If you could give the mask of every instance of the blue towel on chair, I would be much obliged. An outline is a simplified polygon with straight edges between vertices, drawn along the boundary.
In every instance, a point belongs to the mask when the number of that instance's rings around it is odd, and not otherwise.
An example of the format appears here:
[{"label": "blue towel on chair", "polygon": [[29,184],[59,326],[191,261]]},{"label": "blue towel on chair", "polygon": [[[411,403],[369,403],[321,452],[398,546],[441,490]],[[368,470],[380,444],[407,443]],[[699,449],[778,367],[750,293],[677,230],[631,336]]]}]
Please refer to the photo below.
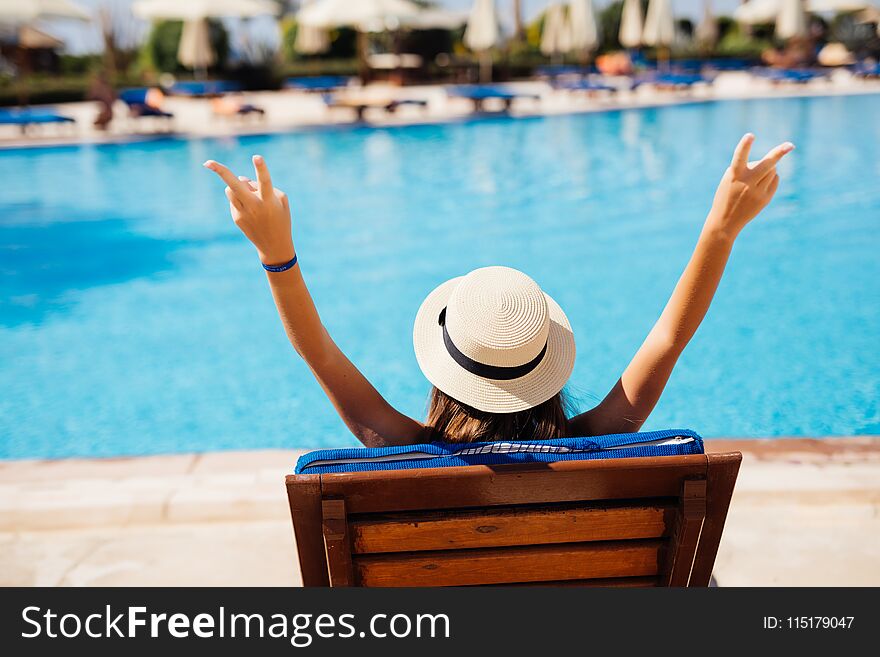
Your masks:
[{"label": "blue towel on chair", "polygon": [[691,430],[663,430],[659,431],[537,441],[514,441],[467,443],[434,443],[378,448],[349,448],[316,450],[298,458],[295,474],[315,474],[478,465],[493,465],[536,462],[548,463],[557,461],[679,455],[704,453],[703,439]]}]

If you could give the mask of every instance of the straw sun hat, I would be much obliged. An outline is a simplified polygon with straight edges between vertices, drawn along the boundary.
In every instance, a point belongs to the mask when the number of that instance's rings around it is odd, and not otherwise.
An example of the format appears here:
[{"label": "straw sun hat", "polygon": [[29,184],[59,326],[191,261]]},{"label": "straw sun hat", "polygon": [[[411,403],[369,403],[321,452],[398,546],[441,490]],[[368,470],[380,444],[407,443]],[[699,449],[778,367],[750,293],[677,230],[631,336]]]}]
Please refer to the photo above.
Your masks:
[{"label": "straw sun hat", "polygon": [[514,269],[496,266],[478,269],[466,275],[443,283],[429,294],[417,313],[414,329],[414,344],[417,361],[424,374],[433,385],[457,401],[485,412],[510,413],[529,409],[550,399],[562,389],[571,374],[575,358],[575,346],[570,324],[560,307],[528,276]]}]

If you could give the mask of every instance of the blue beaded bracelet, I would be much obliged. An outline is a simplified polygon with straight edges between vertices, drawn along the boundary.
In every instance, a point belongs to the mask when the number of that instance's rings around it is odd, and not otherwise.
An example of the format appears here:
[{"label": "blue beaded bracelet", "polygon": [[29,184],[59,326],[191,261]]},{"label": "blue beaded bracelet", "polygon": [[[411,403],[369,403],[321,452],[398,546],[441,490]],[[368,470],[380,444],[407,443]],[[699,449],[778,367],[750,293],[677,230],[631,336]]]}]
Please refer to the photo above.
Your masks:
[{"label": "blue beaded bracelet", "polygon": [[292,268],[296,265],[298,256],[294,255],[293,259],[288,262],[284,264],[278,265],[268,265],[261,263],[264,269],[269,272],[278,273],[286,271]]}]

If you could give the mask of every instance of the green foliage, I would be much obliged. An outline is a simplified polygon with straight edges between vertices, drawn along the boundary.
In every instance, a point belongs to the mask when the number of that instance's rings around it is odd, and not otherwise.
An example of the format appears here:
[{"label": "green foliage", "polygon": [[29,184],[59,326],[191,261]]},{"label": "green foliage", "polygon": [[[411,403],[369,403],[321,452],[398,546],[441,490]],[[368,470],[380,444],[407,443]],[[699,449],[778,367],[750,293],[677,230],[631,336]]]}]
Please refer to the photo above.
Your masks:
[{"label": "green foliage", "polygon": [[526,41],[527,45],[536,50],[540,50],[541,37],[545,20],[546,11],[544,12],[530,23],[526,25],[525,31]]},{"label": "green foliage", "polygon": [[732,31],[735,31],[739,29],[737,22],[730,16],[720,16],[716,18],[718,27],[719,41],[723,39],[726,35]]},{"label": "green foliage", "polygon": [[851,13],[840,13],[835,16],[828,28],[830,40],[841,42],[850,50],[856,52],[863,52],[874,49],[878,45],[878,35],[874,24],[857,22],[856,15]]},{"label": "green foliage", "polygon": [[[0,106],[18,105],[25,98],[27,103],[35,105],[82,101],[87,99],[88,90],[92,79],[91,74],[61,75],[33,74],[20,79],[0,78]],[[128,77],[121,77],[113,81],[117,88],[129,86],[138,86],[139,80]]]},{"label": "green foliage", "polygon": [[772,46],[772,42],[768,39],[746,34],[734,23],[726,32],[722,32],[722,36],[716,48],[716,54],[729,57],[754,58],[759,57],[762,52]]},{"label": "green foliage", "polygon": [[[147,68],[159,71],[176,73],[185,70],[177,61],[177,54],[183,27],[182,21],[162,21],[155,23],[143,47],[143,55],[142,64]],[[215,68],[223,70],[226,65],[229,53],[229,34],[221,22],[217,20],[209,20],[209,36],[211,44],[216,56]]]},{"label": "green foliage", "polygon": [[84,74],[96,71],[103,66],[103,54],[94,54],[80,55],[62,54],[59,59],[59,72],[63,75],[71,75]]},{"label": "green foliage", "polygon": [[349,59],[314,59],[307,61],[296,61],[283,64],[277,71],[279,78],[322,75],[344,75],[353,76],[358,74],[358,63],[353,57]]},{"label": "green foliage", "polygon": [[283,61],[287,62],[296,60],[301,56],[294,48],[298,29],[298,24],[294,17],[287,16],[280,20],[280,30],[281,34],[280,51]]},{"label": "green foliage", "polygon": [[538,45],[535,45],[527,39],[520,41],[513,41],[509,44],[508,51],[508,57],[510,61],[514,63],[525,62],[540,62],[544,57],[540,50]]},{"label": "green foliage", "polygon": [[329,30],[330,48],[326,53],[314,55],[305,55],[296,51],[295,47],[298,25],[294,17],[288,16],[281,20],[281,53],[283,62],[297,62],[327,59],[342,59],[356,57],[357,33],[354,29],[344,28]]}]

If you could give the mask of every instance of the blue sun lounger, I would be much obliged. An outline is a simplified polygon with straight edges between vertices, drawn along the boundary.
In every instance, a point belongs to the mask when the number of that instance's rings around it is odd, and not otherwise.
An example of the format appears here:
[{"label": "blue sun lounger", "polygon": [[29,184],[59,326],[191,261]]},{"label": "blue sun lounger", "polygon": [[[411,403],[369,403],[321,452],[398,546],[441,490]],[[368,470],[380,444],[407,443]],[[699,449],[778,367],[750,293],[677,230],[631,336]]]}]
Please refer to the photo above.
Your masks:
[{"label": "blue sun lounger", "polygon": [[488,585],[643,586],[708,586],[741,459],[740,453],[705,454],[702,439],[690,430],[669,430],[652,432],[542,441],[510,441],[462,444],[434,443],[396,447],[320,450],[302,456],[286,484],[304,586],[441,586]]},{"label": "blue sun lounger", "polygon": [[197,98],[207,98],[221,96],[228,93],[240,92],[243,86],[238,82],[226,80],[211,80],[209,81],[180,81],[176,82],[167,90],[169,94]]},{"label": "blue sun lounger", "polygon": [[173,114],[148,104],[146,100],[150,88],[131,88],[123,90],[119,93],[119,99],[125,103],[128,107],[132,116],[139,117],[144,117],[173,118]]},{"label": "blue sun lounger", "polygon": [[318,93],[326,93],[348,86],[352,78],[345,76],[315,76],[311,77],[290,77],[284,80],[282,87],[287,89]]},{"label": "blue sun lounger", "polygon": [[708,83],[711,81],[698,73],[666,73],[659,74],[653,79],[653,83],[657,85],[681,88],[688,88],[694,85],[704,83]]},{"label": "blue sun lounger", "polygon": [[871,78],[876,77],[880,77],[880,63],[873,63],[859,62],[852,67],[853,74],[858,77]]},{"label": "blue sun lounger", "polygon": [[20,126],[23,132],[29,125],[66,124],[72,124],[76,122],[74,118],[59,114],[46,109],[16,108],[14,109],[0,109],[0,125],[13,125]]},{"label": "blue sun lounger", "polygon": [[508,87],[497,85],[460,85],[447,87],[447,95],[451,97],[464,98],[473,102],[475,111],[480,112],[484,110],[486,100],[499,100],[503,102],[504,111],[509,111],[514,101],[522,98],[537,99],[541,98],[538,94],[518,92]]},{"label": "blue sun lounger", "polygon": [[776,83],[785,83],[804,84],[813,80],[828,77],[824,72],[807,69],[757,68],[752,70],[753,74]]},{"label": "blue sun lounger", "polygon": [[749,60],[740,58],[716,59],[718,58],[705,61],[703,68],[718,71],[741,71],[748,70],[752,64]]},{"label": "blue sun lounger", "polygon": [[553,85],[555,89],[567,91],[600,92],[606,92],[615,93],[618,91],[617,87],[584,78],[579,79],[565,80],[558,80],[554,81]]},{"label": "blue sun lounger", "polygon": [[713,80],[698,73],[692,73],[677,71],[659,72],[661,71],[651,71],[632,78],[630,89],[634,90],[639,87],[646,84],[668,89],[689,89],[698,84],[711,84]]}]

